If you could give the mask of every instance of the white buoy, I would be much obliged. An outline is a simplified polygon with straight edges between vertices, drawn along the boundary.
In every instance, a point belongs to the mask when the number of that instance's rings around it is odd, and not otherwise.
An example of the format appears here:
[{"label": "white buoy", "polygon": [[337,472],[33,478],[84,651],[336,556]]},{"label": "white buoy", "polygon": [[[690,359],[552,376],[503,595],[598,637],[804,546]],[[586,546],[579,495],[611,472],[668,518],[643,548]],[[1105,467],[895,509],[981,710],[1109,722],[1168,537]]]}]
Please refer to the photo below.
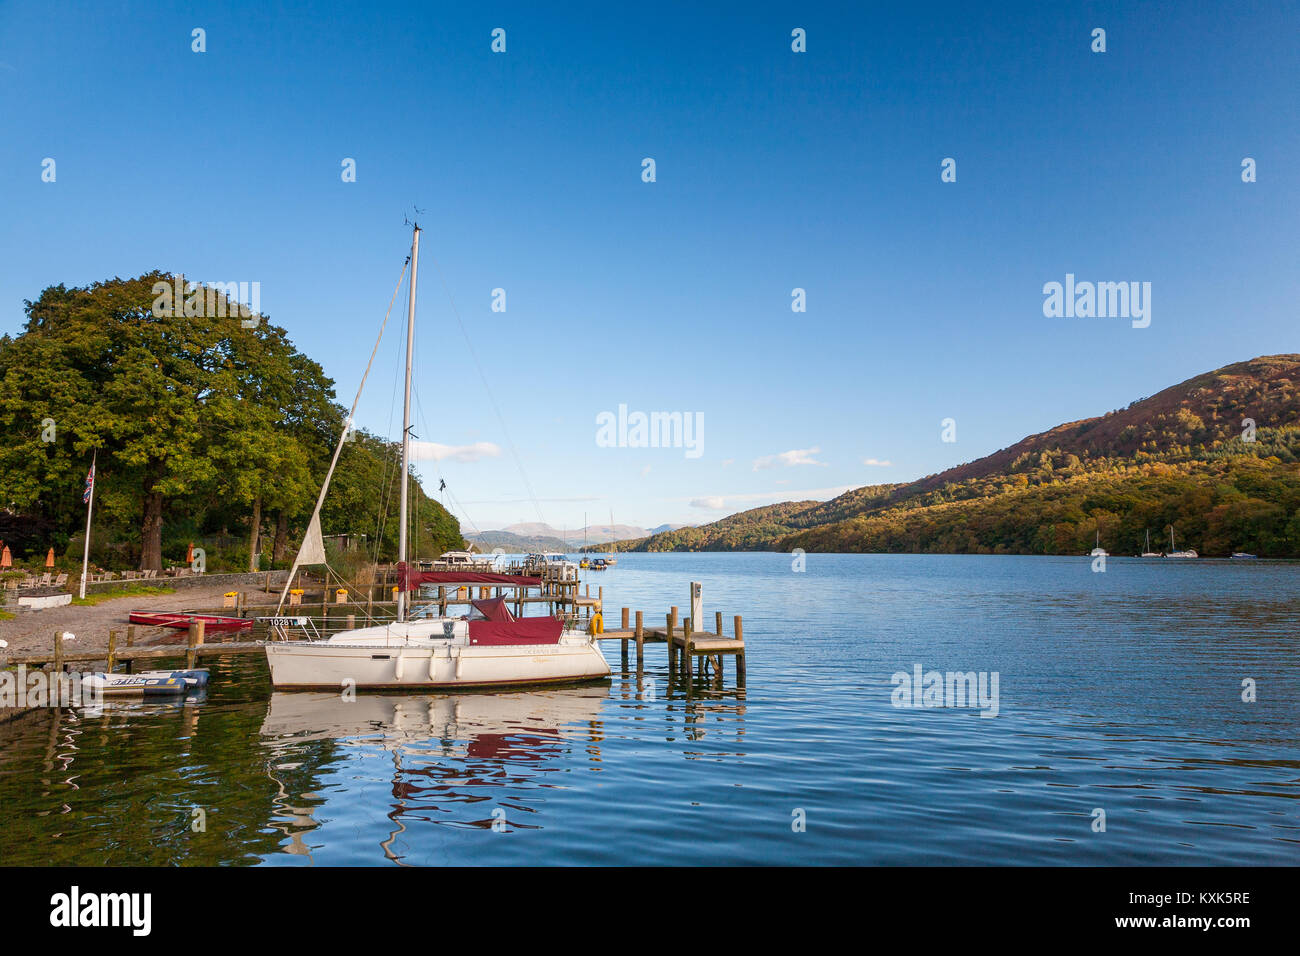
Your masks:
[{"label": "white buoy", "polygon": [[62,637],[63,641],[71,641],[75,640],[75,635],[71,632],[63,632]]}]

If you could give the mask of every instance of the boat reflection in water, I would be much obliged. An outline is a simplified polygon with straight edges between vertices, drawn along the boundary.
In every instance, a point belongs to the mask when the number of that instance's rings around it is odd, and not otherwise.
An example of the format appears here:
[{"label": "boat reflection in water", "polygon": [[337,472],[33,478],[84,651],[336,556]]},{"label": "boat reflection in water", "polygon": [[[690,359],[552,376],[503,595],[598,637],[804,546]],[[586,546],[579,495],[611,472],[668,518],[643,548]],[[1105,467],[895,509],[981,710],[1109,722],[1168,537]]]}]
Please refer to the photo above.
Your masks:
[{"label": "boat reflection in water", "polygon": [[[310,832],[329,825],[340,814],[350,825],[387,831],[380,841],[386,857],[401,864],[405,853],[393,846],[409,825],[504,830],[538,828],[529,818],[547,798],[547,792],[566,785],[548,776],[599,763],[604,732],[600,713],[609,697],[608,681],[593,685],[528,692],[407,695],[358,695],[349,702],[336,693],[273,692],[261,731],[262,743],[273,751],[267,772],[280,787],[276,801],[282,815],[272,824],[290,839],[283,852],[312,856]],[[328,804],[329,772],[345,773],[348,799],[343,806]],[[305,778],[295,773],[307,763],[320,769]],[[385,758],[384,770],[376,771],[373,761],[378,756]],[[330,759],[322,760],[321,747],[334,748]]]}]

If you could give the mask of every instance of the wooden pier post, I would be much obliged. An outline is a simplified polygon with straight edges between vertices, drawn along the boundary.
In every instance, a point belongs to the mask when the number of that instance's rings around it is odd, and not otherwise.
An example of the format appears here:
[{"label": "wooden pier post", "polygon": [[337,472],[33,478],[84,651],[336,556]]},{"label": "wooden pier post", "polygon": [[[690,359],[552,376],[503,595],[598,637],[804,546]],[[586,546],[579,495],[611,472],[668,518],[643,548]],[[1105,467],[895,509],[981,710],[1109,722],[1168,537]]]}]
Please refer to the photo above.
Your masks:
[{"label": "wooden pier post", "polygon": [[[736,662],[737,678],[738,684],[743,686],[746,675],[746,667],[745,652],[743,648],[736,656]],[[742,619],[741,615],[735,615],[734,620],[734,639],[743,643],[743,634]]]},{"label": "wooden pier post", "polygon": [[440,585],[438,589],[439,609],[439,614],[442,618],[446,616],[447,606],[446,586]]},{"label": "wooden pier post", "polygon": [[355,614],[348,614],[346,618],[346,627],[348,631],[355,629]]},{"label": "wooden pier post", "polygon": [[54,653],[53,666],[56,673],[62,671],[63,657],[63,632],[60,630],[55,632],[54,639]]},{"label": "wooden pier post", "polygon": [[669,676],[671,681],[676,672],[676,664],[675,647],[673,639],[674,627],[675,608],[666,613],[666,634],[668,653]]},{"label": "wooden pier post", "polygon": [[[623,670],[626,670],[628,665],[628,639],[625,635],[621,641],[621,662]],[[626,633],[629,628],[629,621],[630,611],[628,607],[623,607],[621,613],[621,630]]]},{"label": "wooden pier post", "polygon": [[186,657],[186,670],[194,669],[197,658],[197,648],[204,643],[205,622],[192,620],[189,627]]},{"label": "wooden pier post", "polygon": [[114,670],[116,654],[118,632],[115,630],[109,630],[108,643],[106,673],[112,674]]},{"label": "wooden pier post", "polygon": [[643,669],[644,656],[643,611],[637,610],[635,617],[635,634],[636,656],[636,666],[639,674]]},{"label": "wooden pier post", "polygon": [[692,637],[692,618],[686,617],[684,623],[684,639],[682,651],[684,659],[683,664],[683,668],[684,674],[688,681],[693,677],[693,663],[691,651]]},{"label": "wooden pier post", "polygon": [[[713,661],[716,674],[720,683],[724,676],[724,654],[714,655]],[[715,611],[715,629],[717,638],[722,640],[723,634],[723,616],[721,611]]]},{"label": "wooden pier post", "polygon": [[126,629],[126,646],[130,647],[134,646],[135,634],[135,625],[129,625]]}]

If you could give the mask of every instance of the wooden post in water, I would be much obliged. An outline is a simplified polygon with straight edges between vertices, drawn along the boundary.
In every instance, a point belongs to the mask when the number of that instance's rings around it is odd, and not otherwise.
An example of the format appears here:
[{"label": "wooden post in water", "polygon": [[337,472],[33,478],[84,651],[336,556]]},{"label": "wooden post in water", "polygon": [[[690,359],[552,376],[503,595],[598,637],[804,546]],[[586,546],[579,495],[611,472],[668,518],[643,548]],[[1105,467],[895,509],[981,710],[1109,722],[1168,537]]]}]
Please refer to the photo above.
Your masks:
[{"label": "wooden post in water", "polygon": [[56,673],[62,671],[63,657],[63,632],[60,630],[55,632],[54,639],[54,653],[53,666]]},{"label": "wooden post in water", "polygon": [[692,629],[693,623],[691,618],[687,617],[684,622],[683,663],[683,668],[684,674],[688,681],[693,677],[693,663],[691,651],[692,635]]},{"label": "wooden post in water", "polygon": [[670,679],[675,675],[676,669],[676,664],[675,649],[673,641],[674,625],[674,614],[675,608],[666,613],[666,634],[668,653],[669,675]]},{"label": "wooden post in water", "polygon": [[[743,647],[736,656],[737,681],[739,685],[743,685],[745,681],[746,671],[745,651]],[[734,638],[743,643],[743,636],[742,619],[741,615],[734,616]]]},{"label": "wooden post in water", "polygon": [[114,670],[116,654],[118,632],[115,630],[109,630],[108,643],[106,673],[111,674]]},{"label": "wooden post in water", "polygon": [[438,589],[439,611],[440,616],[446,617],[447,607],[447,598],[445,585],[440,585]]},{"label": "wooden post in water", "polygon": [[637,610],[635,617],[635,634],[636,656],[636,665],[638,673],[643,670],[644,656],[643,611]]},{"label": "wooden post in water", "polygon": [[[626,670],[628,665],[628,639],[625,635],[621,640],[621,662],[623,670]],[[621,631],[626,632],[629,627],[629,619],[630,611],[628,607],[623,607],[621,613]]]},{"label": "wooden post in water", "polygon": [[668,648],[671,661],[676,653],[676,649],[673,638],[678,622],[678,607],[673,605],[670,609],[671,623],[668,635]]},{"label": "wooden post in water", "polygon": [[[714,655],[714,664],[715,670],[720,682],[724,676],[724,654]],[[723,616],[721,611],[715,611],[715,626],[717,638],[722,640],[723,634]]]},{"label": "wooden post in water", "polygon": [[186,655],[186,670],[194,669],[197,657],[197,648],[204,643],[205,624],[203,621],[191,620],[188,635],[188,643]]},{"label": "wooden post in water", "polygon": [[355,614],[348,614],[346,618],[346,626],[349,631],[355,629]]}]

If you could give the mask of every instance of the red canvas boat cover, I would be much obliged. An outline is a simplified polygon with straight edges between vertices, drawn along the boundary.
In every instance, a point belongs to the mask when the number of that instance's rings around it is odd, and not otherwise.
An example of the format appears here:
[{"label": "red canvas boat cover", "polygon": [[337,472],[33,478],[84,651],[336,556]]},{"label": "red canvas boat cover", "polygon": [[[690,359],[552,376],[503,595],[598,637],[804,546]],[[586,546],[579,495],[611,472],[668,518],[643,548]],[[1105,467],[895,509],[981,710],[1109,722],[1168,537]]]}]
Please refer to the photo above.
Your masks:
[{"label": "red canvas boat cover", "polygon": [[412,591],[425,584],[444,585],[495,585],[508,586],[539,587],[543,584],[541,577],[485,572],[461,571],[420,571],[412,570],[404,563],[398,563],[398,586],[403,591]]},{"label": "red canvas boat cover", "polygon": [[472,604],[487,620],[494,621],[512,622],[517,620],[510,610],[504,597],[488,599],[472,600]]},{"label": "red canvas boat cover", "polygon": [[562,621],[553,616],[522,618],[510,621],[492,620],[468,622],[470,645],[537,645],[558,643],[562,630]]}]

